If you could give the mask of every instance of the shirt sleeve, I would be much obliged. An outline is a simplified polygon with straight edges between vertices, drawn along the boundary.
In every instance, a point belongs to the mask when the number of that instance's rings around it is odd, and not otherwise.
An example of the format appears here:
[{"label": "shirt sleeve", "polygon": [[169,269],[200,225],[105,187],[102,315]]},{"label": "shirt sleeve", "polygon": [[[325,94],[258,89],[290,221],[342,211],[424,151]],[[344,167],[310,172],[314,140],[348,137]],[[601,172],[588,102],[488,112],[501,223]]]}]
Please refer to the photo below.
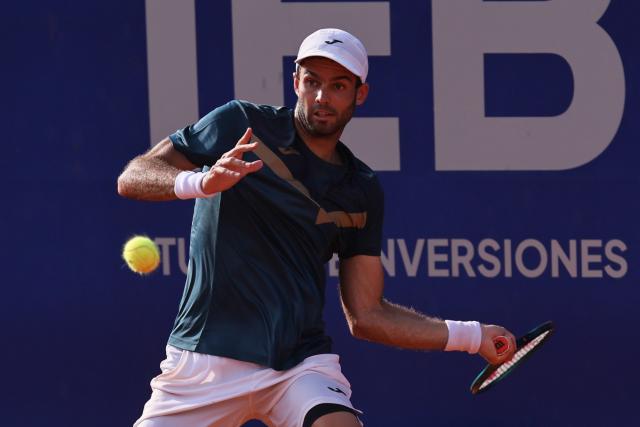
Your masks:
[{"label": "shirt sleeve", "polygon": [[183,129],[177,131],[169,137],[175,149],[183,154],[194,164],[200,167],[213,165],[223,154],[233,148],[237,142],[244,133],[249,125],[246,115],[237,101],[232,101],[215,109],[206,115],[197,122]]},{"label": "shirt sleeve", "polygon": [[367,189],[366,196],[367,213],[365,226],[361,229],[345,229],[341,234],[338,255],[340,259],[344,259],[359,255],[381,256],[382,234],[384,214],[384,194],[381,185],[375,176]]}]

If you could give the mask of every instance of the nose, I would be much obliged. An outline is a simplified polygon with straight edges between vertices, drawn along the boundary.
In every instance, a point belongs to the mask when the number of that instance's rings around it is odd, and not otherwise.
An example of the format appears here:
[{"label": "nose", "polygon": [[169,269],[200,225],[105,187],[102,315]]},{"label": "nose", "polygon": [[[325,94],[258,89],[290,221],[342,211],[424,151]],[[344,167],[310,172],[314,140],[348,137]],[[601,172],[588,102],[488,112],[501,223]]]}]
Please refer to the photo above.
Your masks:
[{"label": "nose", "polygon": [[324,104],[328,103],[328,91],[323,88],[319,88],[316,93],[315,102],[319,104]]}]

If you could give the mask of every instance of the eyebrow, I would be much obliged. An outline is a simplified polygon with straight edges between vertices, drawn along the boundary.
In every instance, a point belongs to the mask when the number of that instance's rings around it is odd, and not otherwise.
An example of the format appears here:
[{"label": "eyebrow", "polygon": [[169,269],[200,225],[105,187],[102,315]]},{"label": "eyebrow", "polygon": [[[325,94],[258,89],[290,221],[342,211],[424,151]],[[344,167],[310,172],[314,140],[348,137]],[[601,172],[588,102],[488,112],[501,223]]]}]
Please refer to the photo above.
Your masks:
[{"label": "eyebrow", "polygon": [[[353,82],[353,80],[350,76],[346,75],[342,75],[331,78],[331,81],[346,80],[350,82]],[[320,76],[316,73],[306,68],[305,69],[305,74],[309,74],[313,77],[320,79]]]}]

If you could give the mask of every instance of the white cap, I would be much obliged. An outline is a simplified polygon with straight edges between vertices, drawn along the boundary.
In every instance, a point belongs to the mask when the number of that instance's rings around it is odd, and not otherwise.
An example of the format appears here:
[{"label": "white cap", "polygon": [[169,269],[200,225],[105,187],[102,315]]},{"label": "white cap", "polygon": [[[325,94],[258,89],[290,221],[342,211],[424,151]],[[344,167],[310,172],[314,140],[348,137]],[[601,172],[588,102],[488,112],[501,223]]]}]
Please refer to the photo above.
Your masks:
[{"label": "white cap", "polygon": [[368,61],[366,49],[362,43],[353,35],[343,30],[332,28],[324,28],[316,31],[305,38],[300,46],[295,62],[299,64],[303,59],[314,56],[324,57],[332,60],[343,66],[361,79],[364,84],[368,71]]}]

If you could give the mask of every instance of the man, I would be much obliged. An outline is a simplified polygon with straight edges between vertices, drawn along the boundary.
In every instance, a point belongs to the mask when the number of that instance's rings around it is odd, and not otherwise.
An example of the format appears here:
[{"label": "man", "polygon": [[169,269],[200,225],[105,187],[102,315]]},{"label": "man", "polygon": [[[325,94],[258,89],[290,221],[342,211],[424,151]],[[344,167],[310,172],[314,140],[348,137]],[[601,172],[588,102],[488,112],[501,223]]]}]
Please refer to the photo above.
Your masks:
[{"label": "man", "polygon": [[[237,426],[254,417],[274,426],[359,426],[358,412],[350,402],[351,390],[323,330],[322,312],[324,301],[324,264],[336,252],[340,258],[340,294],[346,317],[353,336],[397,347],[426,350],[460,350],[480,354],[493,364],[511,357],[516,344],[513,335],[501,327],[470,322],[441,321],[383,300],[383,271],[380,258],[383,205],[383,193],[374,173],[338,140],[357,106],[365,102],[370,87],[366,82],[368,63],[364,46],[352,35],[339,29],[322,29],[308,36],[300,46],[293,81],[298,99],[294,110],[234,101],[212,111],[197,123],[179,131],[129,163],[117,182],[120,195],[146,200],[196,199],[192,228],[188,275],[179,311],[167,348],[167,359],[161,363],[162,374],[152,380],[152,396],[136,426]],[[498,357],[492,339],[505,334],[511,341],[511,350]]]}]

